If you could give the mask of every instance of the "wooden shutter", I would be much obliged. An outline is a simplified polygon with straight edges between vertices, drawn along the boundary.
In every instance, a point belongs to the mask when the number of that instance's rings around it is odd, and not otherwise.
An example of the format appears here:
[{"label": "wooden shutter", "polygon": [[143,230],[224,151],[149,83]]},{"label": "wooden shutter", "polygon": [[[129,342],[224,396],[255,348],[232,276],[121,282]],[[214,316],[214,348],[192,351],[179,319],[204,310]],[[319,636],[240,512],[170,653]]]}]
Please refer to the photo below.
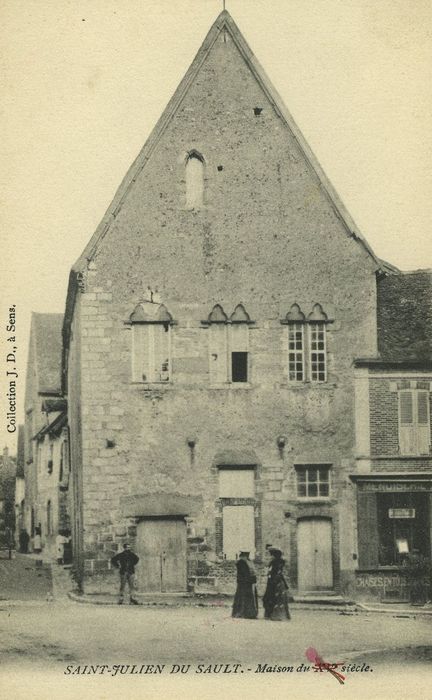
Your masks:
[{"label": "wooden shutter", "polygon": [[251,560],[255,555],[255,535],[254,512],[253,506],[223,506],[223,551],[227,559],[236,559],[240,551],[249,551]]},{"label": "wooden shutter", "polygon": [[417,450],[418,454],[428,454],[430,450],[431,438],[429,407],[429,392],[425,391],[417,391]]},{"label": "wooden shutter", "polygon": [[219,496],[222,498],[253,498],[255,495],[254,469],[219,469]]},{"label": "wooden shutter", "polygon": [[152,328],[154,339],[154,381],[159,382],[169,381],[170,375],[170,326],[167,324],[154,324]]},{"label": "wooden shutter", "polygon": [[150,365],[150,347],[151,343],[150,334],[151,326],[143,324],[133,324],[133,381],[142,382],[148,382],[153,381]]},{"label": "wooden shutter", "polygon": [[231,352],[248,352],[248,333],[249,335],[248,325],[244,323],[240,323],[236,324],[231,324]]},{"label": "wooden shutter", "polygon": [[377,507],[377,498],[375,493],[371,493],[364,491],[358,491],[357,498],[357,520],[359,568],[373,568],[378,566],[378,530]]},{"label": "wooden shutter", "polygon": [[399,443],[400,453],[403,455],[415,454],[416,450],[416,434],[414,420],[413,391],[401,391],[399,394]]},{"label": "wooden shutter", "polygon": [[209,366],[210,382],[214,384],[226,383],[228,378],[227,375],[227,326],[224,324],[212,324],[210,327],[209,344]]}]

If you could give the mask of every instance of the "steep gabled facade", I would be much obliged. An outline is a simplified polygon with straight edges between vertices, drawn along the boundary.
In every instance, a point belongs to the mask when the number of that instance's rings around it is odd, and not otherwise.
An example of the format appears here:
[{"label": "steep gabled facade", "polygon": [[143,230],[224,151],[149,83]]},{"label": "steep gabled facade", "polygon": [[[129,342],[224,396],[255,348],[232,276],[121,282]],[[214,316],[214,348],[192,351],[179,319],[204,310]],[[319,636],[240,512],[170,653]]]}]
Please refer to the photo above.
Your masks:
[{"label": "steep gabled facade", "polygon": [[71,272],[64,324],[64,388],[68,397],[74,506],[72,514],[75,568],[86,590],[111,588],[110,558],[127,538],[141,557],[138,579],[140,590],[232,589],[238,550],[249,549],[261,573],[267,543],[283,548],[293,587],[303,591],[348,589],[354,581],[356,567],[355,488],[349,477],[355,471],[354,358],[377,356],[377,273],[388,275],[389,269],[376,258],[350,218],[228,12],[217,18],[190,68],[123,183],[97,231]]}]

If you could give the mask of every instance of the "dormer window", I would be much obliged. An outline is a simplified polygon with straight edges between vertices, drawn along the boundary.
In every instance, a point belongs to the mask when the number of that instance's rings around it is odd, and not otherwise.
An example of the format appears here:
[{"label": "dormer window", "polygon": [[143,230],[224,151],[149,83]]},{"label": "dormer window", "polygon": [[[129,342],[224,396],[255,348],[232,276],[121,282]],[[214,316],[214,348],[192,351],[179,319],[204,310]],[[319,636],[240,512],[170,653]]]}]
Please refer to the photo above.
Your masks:
[{"label": "dormer window", "polygon": [[165,383],[170,381],[171,373],[171,326],[173,322],[171,315],[163,304],[144,301],[137,306],[130,318],[133,334],[132,373],[134,382],[155,383]]},{"label": "dormer window", "polygon": [[203,207],[204,191],[204,160],[203,156],[193,149],[187,156],[185,167],[186,193],[186,208],[190,210],[199,209]]}]

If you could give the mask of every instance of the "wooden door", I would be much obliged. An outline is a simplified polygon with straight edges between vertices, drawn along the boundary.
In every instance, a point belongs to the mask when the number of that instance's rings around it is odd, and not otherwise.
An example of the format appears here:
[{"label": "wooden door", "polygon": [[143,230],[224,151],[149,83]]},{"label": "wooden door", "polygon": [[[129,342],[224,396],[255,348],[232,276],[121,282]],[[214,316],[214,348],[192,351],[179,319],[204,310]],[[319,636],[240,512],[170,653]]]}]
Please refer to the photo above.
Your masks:
[{"label": "wooden door", "polygon": [[330,520],[317,518],[316,519],[302,520],[298,522],[297,534],[298,556],[298,590],[307,591],[331,589],[333,585],[332,558],[332,528]]},{"label": "wooden door", "polygon": [[174,592],[186,590],[186,526],[183,519],[170,519],[157,518],[153,519],[145,519],[138,524],[137,533],[137,554],[141,558],[136,570],[138,589],[143,592]]}]

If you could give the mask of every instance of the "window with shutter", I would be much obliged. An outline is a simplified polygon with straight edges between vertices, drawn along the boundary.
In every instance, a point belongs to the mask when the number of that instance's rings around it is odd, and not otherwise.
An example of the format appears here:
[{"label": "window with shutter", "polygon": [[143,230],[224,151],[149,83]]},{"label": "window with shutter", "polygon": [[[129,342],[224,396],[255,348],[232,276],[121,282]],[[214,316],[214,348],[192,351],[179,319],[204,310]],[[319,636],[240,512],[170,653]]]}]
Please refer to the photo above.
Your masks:
[{"label": "window with shutter", "polygon": [[415,445],[414,436],[413,409],[412,391],[402,391],[399,395],[399,446],[401,454],[413,454]]},{"label": "window with shutter", "polygon": [[417,391],[417,445],[419,454],[428,454],[430,450],[431,440],[429,405],[429,395],[427,391]]},{"label": "window with shutter", "polygon": [[255,537],[254,514],[254,507],[250,505],[244,505],[232,506],[228,505],[223,507],[223,551],[225,558],[230,560],[237,559],[240,551],[248,551],[252,560],[255,556]]},{"label": "window with shutter", "polygon": [[248,382],[248,326],[245,324],[230,325],[231,370],[231,382]]},{"label": "window with shutter", "polygon": [[210,383],[215,384],[244,383],[249,382],[249,329],[250,317],[240,303],[228,319],[221,305],[217,304],[213,308],[208,318],[208,322],[210,326],[209,337],[209,369]]},{"label": "window with shutter", "polygon": [[133,380],[139,382],[168,382],[170,379],[170,325],[163,323],[159,324],[133,324]]},{"label": "window with shutter", "polygon": [[228,378],[227,373],[227,325],[223,324],[212,324],[209,329],[210,337],[210,363],[209,367],[210,373],[210,382],[213,384],[219,384],[226,383]]},{"label": "window with shutter", "polygon": [[430,432],[429,393],[426,391],[412,391],[399,391],[399,447],[401,455],[413,455],[428,454],[430,450],[431,439]]},{"label": "window with shutter", "polygon": [[[237,559],[239,551],[249,551],[252,559],[255,555],[255,522],[254,507],[246,499],[253,499],[255,495],[255,472],[253,468],[242,468],[238,469],[228,466],[219,468],[219,497],[225,499],[222,511],[222,526],[223,554],[226,559]],[[240,499],[245,499],[241,503]]]}]

